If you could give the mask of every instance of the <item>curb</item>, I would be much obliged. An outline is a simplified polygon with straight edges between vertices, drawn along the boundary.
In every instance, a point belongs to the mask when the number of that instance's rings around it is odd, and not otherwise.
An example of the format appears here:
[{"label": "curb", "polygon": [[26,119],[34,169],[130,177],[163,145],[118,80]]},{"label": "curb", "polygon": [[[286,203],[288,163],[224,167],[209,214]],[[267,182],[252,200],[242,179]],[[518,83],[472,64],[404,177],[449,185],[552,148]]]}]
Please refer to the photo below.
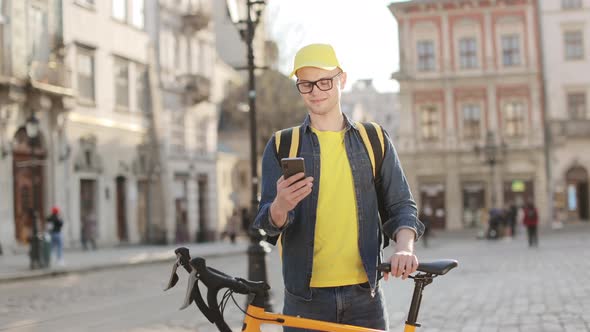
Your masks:
[{"label": "curb", "polygon": [[[175,259],[171,254],[171,258],[155,258],[132,262],[122,262],[102,264],[98,264],[81,267],[61,268],[34,271],[18,272],[12,275],[0,276],[0,284],[10,283],[43,279],[48,279],[50,278],[76,274],[83,274],[102,271],[129,268],[155,264],[164,263],[173,263]],[[214,252],[201,254],[201,257],[210,258],[222,257],[235,254],[245,254],[248,252],[242,248],[238,249],[234,250],[231,250],[223,252]]]}]

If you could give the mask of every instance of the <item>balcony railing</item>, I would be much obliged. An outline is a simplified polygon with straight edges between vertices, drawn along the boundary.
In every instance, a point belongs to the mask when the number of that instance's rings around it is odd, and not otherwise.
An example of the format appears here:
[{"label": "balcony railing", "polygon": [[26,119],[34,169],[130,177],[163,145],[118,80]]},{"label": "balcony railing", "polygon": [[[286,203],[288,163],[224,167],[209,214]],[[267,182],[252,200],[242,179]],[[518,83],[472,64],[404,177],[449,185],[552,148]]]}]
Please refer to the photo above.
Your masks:
[{"label": "balcony railing", "polygon": [[43,85],[50,88],[52,87],[66,89],[71,89],[71,83],[70,79],[71,75],[70,71],[64,63],[49,60],[51,61],[44,63],[46,62],[32,61],[30,68],[30,78],[33,85]]},{"label": "balcony railing", "polygon": [[200,74],[185,74],[179,77],[180,81],[184,88],[185,92],[186,104],[193,105],[208,100],[210,96],[211,92],[211,82],[209,78],[204,76]]},{"label": "balcony railing", "polygon": [[184,26],[188,27],[194,31],[199,31],[203,29],[207,28],[211,20],[212,15],[212,11],[209,2],[203,1],[199,1],[198,4],[193,4],[184,14],[182,18]]},{"label": "balcony railing", "polygon": [[578,119],[574,120],[561,120],[553,121],[551,126],[553,135],[559,138],[590,138],[590,119]]}]

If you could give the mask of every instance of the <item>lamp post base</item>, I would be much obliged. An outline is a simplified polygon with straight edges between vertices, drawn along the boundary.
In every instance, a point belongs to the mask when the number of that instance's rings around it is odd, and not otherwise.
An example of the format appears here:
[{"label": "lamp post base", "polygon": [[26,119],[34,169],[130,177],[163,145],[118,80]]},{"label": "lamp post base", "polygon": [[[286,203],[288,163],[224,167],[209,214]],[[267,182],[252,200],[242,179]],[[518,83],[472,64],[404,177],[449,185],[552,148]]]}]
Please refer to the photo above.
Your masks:
[{"label": "lamp post base", "polygon": [[[261,281],[268,282],[266,267],[266,254],[270,252],[271,250],[268,244],[262,241],[263,237],[259,230],[250,229],[249,233],[250,239],[250,244],[247,251],[248,255],[248,279],[254,281]],[[267,311],[272,311],[272,304],[270,298],[270,292],[264,301],[265,309]]]}]

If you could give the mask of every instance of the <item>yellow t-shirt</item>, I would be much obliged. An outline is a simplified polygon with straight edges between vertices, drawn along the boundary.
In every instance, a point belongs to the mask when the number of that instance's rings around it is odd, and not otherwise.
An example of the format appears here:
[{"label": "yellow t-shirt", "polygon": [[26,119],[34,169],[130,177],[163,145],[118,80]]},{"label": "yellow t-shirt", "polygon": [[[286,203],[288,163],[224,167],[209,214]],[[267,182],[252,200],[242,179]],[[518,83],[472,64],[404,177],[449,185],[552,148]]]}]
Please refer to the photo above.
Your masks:
[{"label": "yellow t-shirt", "polygon": [[345,131],[335,132],[312,129],[319,139],[321,154],[321,161],[318,204],[317,208],[312,277],[310,287],[334,287],[362,283],[368,281],[361,259],[358,244],[358,231],[357,210],[352,173],[345,147],[344,141]]}]

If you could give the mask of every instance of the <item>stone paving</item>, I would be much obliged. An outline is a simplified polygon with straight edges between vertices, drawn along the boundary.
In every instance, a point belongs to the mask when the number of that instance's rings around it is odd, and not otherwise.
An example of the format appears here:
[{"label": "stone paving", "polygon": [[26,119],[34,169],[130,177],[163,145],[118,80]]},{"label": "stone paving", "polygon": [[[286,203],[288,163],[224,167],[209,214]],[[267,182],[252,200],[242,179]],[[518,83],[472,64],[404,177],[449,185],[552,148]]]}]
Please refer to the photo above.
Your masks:
[{"label": "stone paving", "polygon": [[[511,241],[497,241],[477,240],[472,233],[438,233],[431,239],[429,249],[417,244],[418,253],[422,261],[438,258],[457,258],[460,266],[437,280],[425,290],[419,320],[424,326],[417,331],[426,332],[451,331],[497,332],[528,331],[590,331],[590,224],[568,226],[560,231],[543,230],[540,235],[540,247],[529,249],[522,235]],[[112,269],[83,274],[71,273],[62,277],[20,281],[0,284],[0,331],[122,331],[141,332],[164,331],[176,332],[193,331],[216,331],[194,306],[183,311],[177,310],[182,302],[186,285],[186,275],[182,275],[176,288],[166,293],[161,291],[169,272],[170,265],[162,263],[123,269]],[[394,280],[383,285],[390,315],[390,331],[402,331],[410,301],[413,285],[411,281]],[[208,264],[232,275],[243,277],[247,275],[247,258],[244,253],[229,253],[208,258]],[[269,277],[273,290],[274,311],[281,311],[282,292],[279,261],[275,250],[269,257]],[[226,311],[226,319],[235,331],[239,331],[243,314],[230,303]],[[266,328],[262,331],[275,332],[281,329]],[[243,304],[244,298],[237,298],[239,304]]]}]

